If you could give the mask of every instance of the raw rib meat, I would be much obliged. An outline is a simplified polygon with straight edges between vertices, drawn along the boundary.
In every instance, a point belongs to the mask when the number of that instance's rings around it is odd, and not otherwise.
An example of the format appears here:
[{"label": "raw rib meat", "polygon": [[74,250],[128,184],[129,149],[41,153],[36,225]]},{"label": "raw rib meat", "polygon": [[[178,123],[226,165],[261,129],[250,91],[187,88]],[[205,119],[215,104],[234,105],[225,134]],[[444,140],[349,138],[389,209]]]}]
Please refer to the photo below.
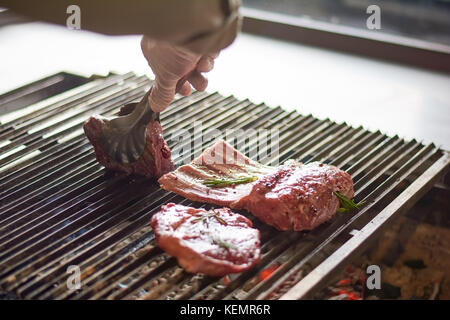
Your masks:
[{"label": "raw rib meat", "polygon": [[238,273],[250,269],[260,260],[260,235],[257,229],[252,228],[252,222],[244,216],[234,213],[229,208],[206,210],[170,203],[162,206],[160,211],[152,216],[150,223],[155,233],[157,244],[169,254],[177,258],[180,265],[190,273],[201,273],[212,276],[223,276],[230,273]]},{"label": "raw rib meat", "polygon": [[168,173],[161,177],[158,181],[163,189],[177,193],[189,199],[194,201],[211,203],[224,206],[229,206],[249,193],[254,183],[238,184],[229,187],[217,188],[206,187],[203,183],[208,180],[219,177],[229,179],[233,179],[245,176],[253,176],[260,177],[266,174],[273,172],[276,168],[265,166],[246,157],[223,140],[219,140],[216,144],[204,151],[201,155],[188,165],[181,166],[175,171]]},{"label": "raw rib meat", "polygon": [[[136,162],[128,164],[120,163],[113,160],[104,152],[97,141],[103,125],[107,119],[100,116],[92,116],[84,123],[83,128],[86,135],[94,148],[96,157],[99,163],[109,169],[119,171],[123,171],[129,174],[138,174],[150,177],[159,177],[175,168],[171,159],[171,152],[164,138],[161,126],[158,121],[153,121],[149,123],[145,131],[146,139],[146,145],[144,153]],[[125,115],[129,113],[134,109],[129,107],[135,105],[127,105],[121,109],[118,115]]]},{"label": "raw rib meat", "polygon": [[[334,192],[339,192],[350,199],[354,196],[353,182],[349,174],[335,167],[315,162],[305,165],[291,160],[276,168],[262,165],[245,157],[224,141],[220,140],[191,163],[163,176],[158,180],[162,188],[179,194],[191,200],[229,206],[234,209],[246,209],[262,221],[280,230],[311,230],[332,217],[336,212],[339,206],[339,201]],[[244,184],[219,188],[206,186],[204,181],[214,178],[218,179],[238,177],[243,175],[258,177],[256,181]],[[231,161],[224,155],[233,155]],[[212,161],[210,154],[217,155]]]}]

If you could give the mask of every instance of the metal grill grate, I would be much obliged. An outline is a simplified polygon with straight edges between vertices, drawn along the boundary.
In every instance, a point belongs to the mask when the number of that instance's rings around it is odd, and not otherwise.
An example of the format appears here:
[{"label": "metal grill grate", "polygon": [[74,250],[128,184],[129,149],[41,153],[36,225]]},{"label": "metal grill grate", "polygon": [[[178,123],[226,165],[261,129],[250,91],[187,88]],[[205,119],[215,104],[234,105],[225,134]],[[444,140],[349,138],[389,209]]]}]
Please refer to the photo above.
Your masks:
[{"label": "metal grill grate", "polygon": [[[310,232],[278,232],[245,213],[261,231],[262,255],[260,263],[251,271],[218,279],[186,273],[173,259],[155,246],[149,218],[161,205],[170,201],[190,205],[190,201],[161,189],[156,183],[140,177],[129,177],[123,174],[106,172],[96,161],[92,149],[82,131],[80,124],[92,114],[112,115],[125,103],[140,98],[151,84],[148,79],[130,73],[94,80],[76,88],[0,117],[0,287],[2,291],[27,299],[267,299],[307,297],[355,252],[359,249],[394,215],[410,207],[449,168],[449,153],[436,147],[364,130],[300,114],[219,95],[196,92],[189,97],[178,97],[160,117],[166,137],[180,128],[189,129],[194,121],[201,121],[206,132],[213,129],[278,129],[280,136],[280,162],[292,158],[305,162],[320,161],[338,166],[351,174],[355,181],[356,201],[366,200],[368,204],[362,211],[350,214],[339,213],[330,221]],[[76,264],[81,268],[82,287],[74,292],[67,288],[67,267]],[[261,151],[252,140],[248,152]],[[262,278],[263,270],[272,270],[270,277]],[[211,140],[203,142],[203,149],[213,144]],[[178,164],[187,159],[175,158]],[[168,140],[172,148],[176,142]]]}]

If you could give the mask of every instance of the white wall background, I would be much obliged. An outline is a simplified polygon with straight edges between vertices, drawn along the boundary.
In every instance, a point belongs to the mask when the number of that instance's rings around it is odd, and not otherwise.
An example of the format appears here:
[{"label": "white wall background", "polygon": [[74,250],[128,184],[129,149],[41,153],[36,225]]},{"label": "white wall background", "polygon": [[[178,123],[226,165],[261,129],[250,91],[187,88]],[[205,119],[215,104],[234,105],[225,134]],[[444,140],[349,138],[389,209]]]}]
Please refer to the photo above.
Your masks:
[{"label": "white wall background", "polygon": [[[320,118],[329,118],[338,122],[345,121],[355,126],[360,125],[372,130],[378,129],[389,134],[396,134],[409,139],[416,138],[425,142],[433,142],[450,150],[450,76],[441,74],[311,47],[245,34],[241,34],[232,46],[222,52],[213,71],[209,75],[209,91],[218,91],[226,95],[233,94],[239,98],[248,98],[256,103],[263,102],[271,106],[280,105],[286,109],[295,109],[304,114],[311,113]],[[140,51],[139,36],[110,37],[83,31],[74,31],[61,27],[40,23],[30,23],[0,28],[0,94],[24,84],[63,70],[81,75],[106,74],[110,71],[121,73],[133,71],[139,74],[152,74]]]}]

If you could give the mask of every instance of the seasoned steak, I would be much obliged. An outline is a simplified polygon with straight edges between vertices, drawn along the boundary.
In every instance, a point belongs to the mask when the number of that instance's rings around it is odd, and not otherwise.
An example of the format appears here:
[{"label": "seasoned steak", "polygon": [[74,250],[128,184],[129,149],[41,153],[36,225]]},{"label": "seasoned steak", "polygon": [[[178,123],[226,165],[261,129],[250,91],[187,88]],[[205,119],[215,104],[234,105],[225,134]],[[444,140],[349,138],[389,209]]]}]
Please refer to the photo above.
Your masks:
[{"label": "seasoned steak", "polygon": [[275,172],[261,177],[253,186],[251,192],[232,205],[235,208],[245,208],[262,221],[281,230],[311,230],[331,218],[336,212],[339,207],[339,201],[334,192],[338,192],[349,198],[354,197],[353,183],[350,175],[335,167],[316,162],[304,165],[292,161],[278,167]]},{"label": "seasoned steak", "polygon": [[[93,146],[97,160],[104,166],[109,169],[119,171],[123,171],[129,174],[137,174],[149,177],[158,177],[170,171],[174,168],[169,147],[163,137],[161,125],[158,121],[153,121],[148,124],[145,131],[146,140],[146,144],[144,152],[138,160],[130,164],[120,163],[113,160],[103,150],[98,142],[98,138],[107,119],[100,116],[92,116],[84,123],[83,128],[86,135]],[[129,107],[135,105],[128,105],[120,110],[119,115],[124,115],[128,114],[134,109]]]},{"label": "seasoned steak", "polygon": [[[349,174],[335,167],[317,162],[305,165],[291,160],[285,164],[278,167],[268,167],[247,158],[224,141],[220,140],[191,163],[163,176],[158,180],[162,188],[174,192],[194,201],[199,201],[228,206],[233,209],[246,209],[264,222],[280,230],[310,230],[333,217],[339,207],[339,201],[334,192],[339,192],[350,199],[354,195],[352,178]],[[210,179],[234,179],[244,175],[256,178],[248,183],[224,186],[220,187],[207,185]],[[225,161],[224,151],[234,159],[242,159],[234,161]],[[211,154],[216,155],[211,162]]]},{"label": "seasoned steak", "polygon": [[201,273],[211,276],[223,276],[227,274],[243,272],[253,267],[260,260],[260,235],[257,229],[252,228],[252,222],[244,216],[234,213],[229,208],[213,209],[208,211],[204,209],[198,209],[176,204],[171,203],[162,206],[160,211],[152,216],[150,223],[154,231],[158,246],[171,255],[177,258],[180,265],[190,273]]}]

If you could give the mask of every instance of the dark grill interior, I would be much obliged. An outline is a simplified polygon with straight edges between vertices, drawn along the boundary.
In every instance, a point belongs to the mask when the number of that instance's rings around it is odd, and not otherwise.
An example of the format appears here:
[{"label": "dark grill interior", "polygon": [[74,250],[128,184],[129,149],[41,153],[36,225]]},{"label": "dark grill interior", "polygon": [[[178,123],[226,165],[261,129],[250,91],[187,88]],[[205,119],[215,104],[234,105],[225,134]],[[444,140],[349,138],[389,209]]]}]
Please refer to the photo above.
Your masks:
[{"label": "dark grill interior", "polygon": [[[213,129],[279,129],[280,163],[292,157],[304,162],[319,161],[335,165],[349,172],[355,181],[356,201],[368,201],[363,211],[349,213],[339,213],[330,221],[310,232],[278,232],[243,211],[261,231],[263,256],[258,266],[247,272],[218,279],[205,276],[188,274],[171,258],[154,245],[154,238],[149,222],[151,215],[167,202],[193,204],[188,200],[160,189],[157,183],[143,178],[105,171],[96,161],[91,146],[82,132],[81,123],[93,114],[113,115],[123,104],[142,97],[151,82],[147,78],[126,74],[96,79],[61,95],[0,117],[0,183],[1,187],[0,234],[0,288],[3,293],[28,299],[278,299],[318,266],[333,252],[351,238],[355,230],[359,230],[396,199],[401,202],[397,211],[412,205],[449,167],[449,154],[434,146],[368,131],[333,122],[265,106],[214,93],[195,93],[189,97],[180,97],[160,116],[166,137],[180,128],[192,129],[194,121],[202,121],[204,133]],[[76,264],[81,268],[82,288],[73,292],[67,289],[67,267]],[[399,197],[405,189],[416,184],[422,187],[407,197]],[[257,148],[255,138],[250,138],[247,154]],[[174,158],[177,164],[192,158],[191,154]],[[192,143],[188,141],[169,141],[170,146]],[[202,148],[210,146],[214,139],[203,141]],[[256,149],[260,155],[268,150]],[[275,160],[265,159],[267,165]],[[194,202],[194,206],[208,206]]]}]

